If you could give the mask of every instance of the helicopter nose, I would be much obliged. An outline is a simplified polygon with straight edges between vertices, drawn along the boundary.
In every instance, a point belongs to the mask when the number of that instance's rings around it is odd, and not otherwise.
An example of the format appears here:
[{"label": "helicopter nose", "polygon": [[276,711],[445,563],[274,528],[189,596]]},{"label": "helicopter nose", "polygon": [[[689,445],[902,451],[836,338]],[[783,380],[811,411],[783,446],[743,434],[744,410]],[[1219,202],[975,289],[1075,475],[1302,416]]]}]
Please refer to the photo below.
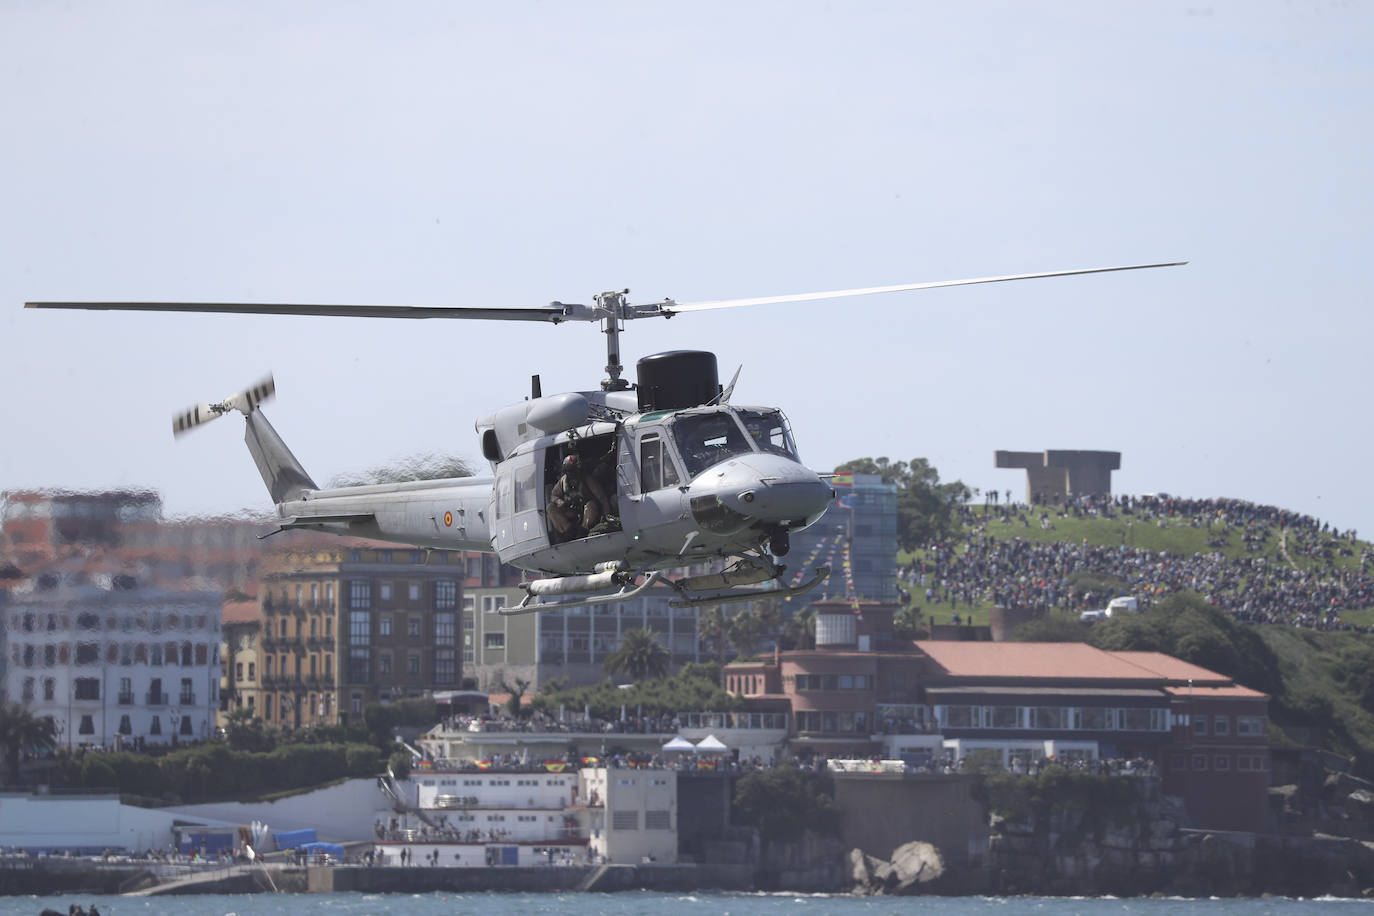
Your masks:
[{"label": "helicopter nose", "polygon": [[809,526],[823,514],[833,496],[833,490],[812,471],[799,463],[784,456],[757,454],[730,461],[711,469],[693,482],[692,489],[701,491],[692,501],[693,511],[700,521],[707,521],[697,509],[710,510],[710,517],[723,523],[730,519],[736,528],[779,525],[794,530]]}]

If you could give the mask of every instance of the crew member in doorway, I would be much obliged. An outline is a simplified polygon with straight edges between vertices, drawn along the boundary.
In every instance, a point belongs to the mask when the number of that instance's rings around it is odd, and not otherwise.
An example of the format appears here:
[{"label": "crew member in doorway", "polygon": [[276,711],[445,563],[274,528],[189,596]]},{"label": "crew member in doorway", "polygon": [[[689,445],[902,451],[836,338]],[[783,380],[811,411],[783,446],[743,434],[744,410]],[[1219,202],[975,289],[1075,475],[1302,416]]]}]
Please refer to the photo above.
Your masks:
[{"label": "crew member in doorway", "polygon": [[603,515],[608,502],[604,489],[593,475],[584,474],[577,454],[570,454],[563,460],[562,473],[552,490],[548,514],[551,522],[562,540],[574,539],[584,537]]}]

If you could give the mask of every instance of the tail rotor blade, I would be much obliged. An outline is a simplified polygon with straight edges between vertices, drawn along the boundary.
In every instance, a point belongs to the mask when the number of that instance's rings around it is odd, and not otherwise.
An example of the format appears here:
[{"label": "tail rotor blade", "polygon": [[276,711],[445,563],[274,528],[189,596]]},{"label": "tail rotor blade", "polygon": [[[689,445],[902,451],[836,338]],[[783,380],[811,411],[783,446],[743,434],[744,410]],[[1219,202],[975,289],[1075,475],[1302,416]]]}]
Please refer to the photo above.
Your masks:
[{"label": "tail rotor blade", "polygon": [[172,424],[174,436],[180,436],[194,428],[217,418],[233,410],[237,410],[246,416],[256,410],[259,404],[273,396],[275,389],[274,379],[270,375],[248,388],[227,397],[222,402],[203,402],[175,415]]}]

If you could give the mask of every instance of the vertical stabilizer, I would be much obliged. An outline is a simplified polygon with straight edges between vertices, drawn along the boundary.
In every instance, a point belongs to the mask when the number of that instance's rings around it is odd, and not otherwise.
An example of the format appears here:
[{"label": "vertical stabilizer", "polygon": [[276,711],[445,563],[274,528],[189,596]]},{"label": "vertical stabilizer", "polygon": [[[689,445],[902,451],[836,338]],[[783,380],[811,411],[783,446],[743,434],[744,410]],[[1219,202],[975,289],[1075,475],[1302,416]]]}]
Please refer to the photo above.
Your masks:
[{"label": "vertical stabilizer", "polygon": [[245,441],[275,504],[298,498],[306,490],[319,489],[259,409],[246,414]]}]

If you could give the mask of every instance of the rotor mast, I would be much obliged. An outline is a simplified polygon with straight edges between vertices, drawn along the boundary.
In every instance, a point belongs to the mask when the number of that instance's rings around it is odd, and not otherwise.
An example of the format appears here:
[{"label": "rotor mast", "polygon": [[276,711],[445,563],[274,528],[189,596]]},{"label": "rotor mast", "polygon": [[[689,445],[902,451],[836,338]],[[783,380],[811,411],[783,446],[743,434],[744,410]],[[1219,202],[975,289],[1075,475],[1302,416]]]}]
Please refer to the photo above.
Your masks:
[{"label": "rotor mast", "polygon": [[607,377],[600,385],[604,391],[621,391],[630,389],[629,383],[621,377],[623,370],[620,354],[619,337],[626,314],[626,299],[629,289],[617,291],[609,291],[598,294],[594,297],[597,304],[596,310],[603,323],[603,331],[607,336]]}]

